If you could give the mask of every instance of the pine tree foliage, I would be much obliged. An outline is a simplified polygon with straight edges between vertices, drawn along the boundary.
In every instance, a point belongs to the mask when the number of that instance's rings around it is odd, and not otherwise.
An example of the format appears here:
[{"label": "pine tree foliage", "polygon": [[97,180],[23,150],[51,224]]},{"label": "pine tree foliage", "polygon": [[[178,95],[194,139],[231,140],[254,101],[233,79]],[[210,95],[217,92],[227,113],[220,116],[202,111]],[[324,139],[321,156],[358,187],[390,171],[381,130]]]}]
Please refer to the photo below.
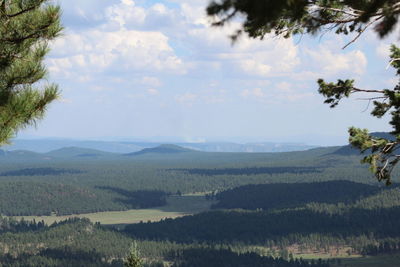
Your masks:
[{"label": "pine tree foliage", "polygon": [[[370,164],[370,169],[379,181],[385,180],[387,185],[391,183],[391,174],[394,168],[400,159],[400,155],[396,152],[400,147],[400,84],[396,85],[393,89],[369,90],[356,88],[354,85],[354,80],[339,80],[335,83],[327,83],[321,79],[318,81],[319,87],[319,93],[326,97],[325,103],[329,104],[332,108],[336,106],[342,98],[346,98],[355,93],[369,93],[376,94],[376,96],[366,99],[373,103],[373,108],[370,115],[380,118],[387,114],[391,117],[390,124],[394,130],[390,133],[394,136],[390,138],[377,137],[370,135],[367,129],[361,129],[353,127],[349,128],[349,142],[355,147],[359,149],[363,152],[367,152],[367,156],[365,156],[361,162]],[[396,75],[400,76],[400,49],[394,45],[391,45],[390,65],[396,69]]]},{"label": "pine tree foliage", "polygon": [[[348,34],[353,33],[353,38],[346,44],[344,48],[357,40],[367,28],[372,27],[379,37],[384,37],[393,31],[398,22],[400,11],[400,0],[394,0],[249,0],[222,0],[211,2],[207,8],[208,15],[214,19],[214,26],[222,26],[238,15],[242,15],[243,23],[241,28],[231,36],[234,42],[243,32],[252,38],[263,38],[268,34],[286,37],[298,34],[317,34],[332,30],[337,34]],[[336,107],[341,99],[349,97],[352,93],[367,93],[376,95],[366,98],[374,107],[370,115],[380,118],[386,115],[391,116],[390,124],[393,128],[392,134],[394,138],[385,138],[373,136],[365,129],[359,129],[352,126],[349,130],[349,143],[367,154],[361,162],[370,164],[370,169],[379,181],[386,181],[386,184],[390,184],[392,171],[400,159],[400,155],[396,152],[400,147],[400,83],[392,89],[386,89],[370,90],[355,87],[355,81],[351,79],[339,80],[335,83],[318,79],[319,93],[326,98],[325,102],[332,108]],[[400,75],[400,49],[392,44],[389,64],[397,70],[396,76]]]},{"label": "pine tree foliage", "polygon": [[140,256],[139,250],[138,250],[136,241],[131,246],[130,254],[129,254],[124,263],[124,267],[141,267],[143,266],[143,262]]},{"label": "pine tree foliage", "polygon": [[50,41],[59,36],[62,29],[60,22],[60,7],[50,4],[50,0],[0,0],[0,145],[7,143],[15,134],[19,130],[29,125],[33,125],[43,117],[48,104],[57,98],[59,93],[56,85],[41,81],[48,75],[43,61],[49,50],[48,45]]},{"label": "pine tree foliage", "polygon": [[301,34],[305,33],[316,34],[323,31],[335,29],[336,33],[341,34],[357,33],[357,37],[373,24],[375,30],[381,37],[385,36],[393,30],[394,26],[397,22],[400,11],[400,1],[396,0],[220,0],[211,2],[207,8],[207,12],[214,20],[214,25],[221,26],[239,14],[244,16],[243,27],[232,36],[234,39],[244,32],[254,38],[262,38],[267,34],[271,33],[288,37],[294,34]]}]

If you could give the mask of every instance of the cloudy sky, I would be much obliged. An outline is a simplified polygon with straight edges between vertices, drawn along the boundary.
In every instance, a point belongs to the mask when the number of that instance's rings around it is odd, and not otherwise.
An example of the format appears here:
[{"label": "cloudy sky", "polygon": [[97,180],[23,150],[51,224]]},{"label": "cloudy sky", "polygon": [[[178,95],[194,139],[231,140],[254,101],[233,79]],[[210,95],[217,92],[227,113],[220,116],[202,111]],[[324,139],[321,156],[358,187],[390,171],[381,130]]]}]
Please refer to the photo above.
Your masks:
[{"label": "cloudy sky", "polygon": [[34,137],[59,137],[89,139],[136,138],[160,139],[174,137],[187,141],[221,140],[230,141],[281,141],[304,142],[310,144],[345,144],[347,128],[352,125],[381,131],[389,129],[385,119],[378,120],[370,117],[365,101],[358,100],[358,96],[344,102],[337,108],[331,111],[317,92],[316,79],[321,78],[333,81],[337,78],[353,78],[357,80],[357,86],[368,89],[391,88],[396,82],[393,70],[387,68],[389,43],[399,41],[395,35],[385,40],[378,40],[372,32],[365,33],[355,44],[345,49],[340,49],[350,40],[330,33],[311,38],[306,36],[289,39],[266,38],[262,41],[242,38],[233,47],[228,37],[238,25],[234,23],[222,29],[211,28],[204,10],[209,0],[150,0],[58,0],[63,10],[64,35],[52,44],[52,51],[47,59],[50,81],[58,83],[62,91],[62,99],[52,104],[45,119],[39,123],[37,129],[28,128],[19,134],[19,138]]}]

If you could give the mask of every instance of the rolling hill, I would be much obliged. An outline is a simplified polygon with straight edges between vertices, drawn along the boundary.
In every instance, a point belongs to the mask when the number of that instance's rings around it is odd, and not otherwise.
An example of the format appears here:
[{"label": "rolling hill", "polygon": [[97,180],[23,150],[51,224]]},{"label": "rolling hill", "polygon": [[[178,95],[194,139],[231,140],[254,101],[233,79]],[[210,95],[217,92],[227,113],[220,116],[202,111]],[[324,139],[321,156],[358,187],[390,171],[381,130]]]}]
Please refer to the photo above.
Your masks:
[{"label": "rolling hill", "polygon": [[199,152],[197,151],[181,147],[176,145],[168,144],[164,144],[153,148],[146,148],[140,151],[132,153],[126,154],[126,156],[136,156],[148,154],[173,154],[191,152]]},{"label": "rolling hill", "polygon": [[85,158],[89,158],[104,157],[118,155],[113,153],[92,149],[76,147],[67,147],[59,149],[43,154],[49,157],[54,157],[61,158],[59,157],[65,158],[78,157]]}]

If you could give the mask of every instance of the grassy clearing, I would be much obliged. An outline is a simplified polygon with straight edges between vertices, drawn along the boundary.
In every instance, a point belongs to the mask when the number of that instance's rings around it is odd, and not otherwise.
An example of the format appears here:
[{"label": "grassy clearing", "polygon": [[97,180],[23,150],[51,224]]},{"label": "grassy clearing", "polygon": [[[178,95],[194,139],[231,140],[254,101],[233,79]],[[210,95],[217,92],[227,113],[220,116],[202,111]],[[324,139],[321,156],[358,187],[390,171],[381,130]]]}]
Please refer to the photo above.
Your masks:
[{"label": "grassy clearing", "polygon": [[150,209],[142,209],[122,211],[116,211],[81,214],[62,216],[17,216],[13,218],[19,219],[23,218],[27,220],[45,221],[45,223],[50,224],[70,218],[77,217],[90,219],[93,222],[99,222],[104,225],[123,224],[127,224],[151,221],[158,221],[167,218],[174,218],[197,213],[209,210],[213,202],[206,200],[204,196],[200,195],[187,195],[182,196],[174,196],[168,197],[166,206]]},{"label": "grassy clearing", "polygon": [[[303,253],[299,253],[296,246],[286,248],[293,254],[294,258],[301,258],[307,260],[316,260],[320,259],[325,260],[331,259],[331,267],[387,267],[396,267],[400,266],[400,253],[394,254],[387,254],[376,256],[363,256],[359,254],[353,254],[349,255],[346,251],[351,248],[347,247],[340,247],[335,249],[335,253],[330,253],[316,252],[318,251]],[[259,246],[248,247],[251,250],[255,250],[260,251],[264,255],[271,255],[271,252],[275,257],[279,257],[279,253],[278,248],[272,252],[267,248]]]},{"label": "grassy clearing", "polygon": [[362,257],[361,255],[350,255],[350,256],[346,254],[336,255],[338,256],[332,257],[332,256],[328,254],[323,254],[314,253],[310,254],[299,254],[293,255],[297,258],[309,259],[310,260],[315,259],[313,260],[323,259],[323,260],[335,258],[336,260],[337,258],[344,259],[358,259]]}]

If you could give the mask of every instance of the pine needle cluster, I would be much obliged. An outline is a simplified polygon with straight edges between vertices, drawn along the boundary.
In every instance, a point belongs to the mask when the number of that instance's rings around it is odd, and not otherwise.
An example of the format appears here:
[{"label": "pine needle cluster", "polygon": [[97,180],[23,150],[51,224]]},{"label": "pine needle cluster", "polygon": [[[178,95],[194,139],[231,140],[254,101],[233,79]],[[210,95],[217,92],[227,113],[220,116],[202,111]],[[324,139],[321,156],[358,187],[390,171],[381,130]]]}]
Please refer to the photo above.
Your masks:
[{"label": "pine needle cluster", "polygon": [[49,42],[60,35],[62,28],[60,20],[61,12],[59,6],[50,4],[48,0],[0,0],[0,145],[7,143],[21,129],[27,126],[36,124],[39,119],[43,118],[48,105],[60,95],[57,85],[46,82],[47,71],[43,63],[44,58],[49,51]]}]

